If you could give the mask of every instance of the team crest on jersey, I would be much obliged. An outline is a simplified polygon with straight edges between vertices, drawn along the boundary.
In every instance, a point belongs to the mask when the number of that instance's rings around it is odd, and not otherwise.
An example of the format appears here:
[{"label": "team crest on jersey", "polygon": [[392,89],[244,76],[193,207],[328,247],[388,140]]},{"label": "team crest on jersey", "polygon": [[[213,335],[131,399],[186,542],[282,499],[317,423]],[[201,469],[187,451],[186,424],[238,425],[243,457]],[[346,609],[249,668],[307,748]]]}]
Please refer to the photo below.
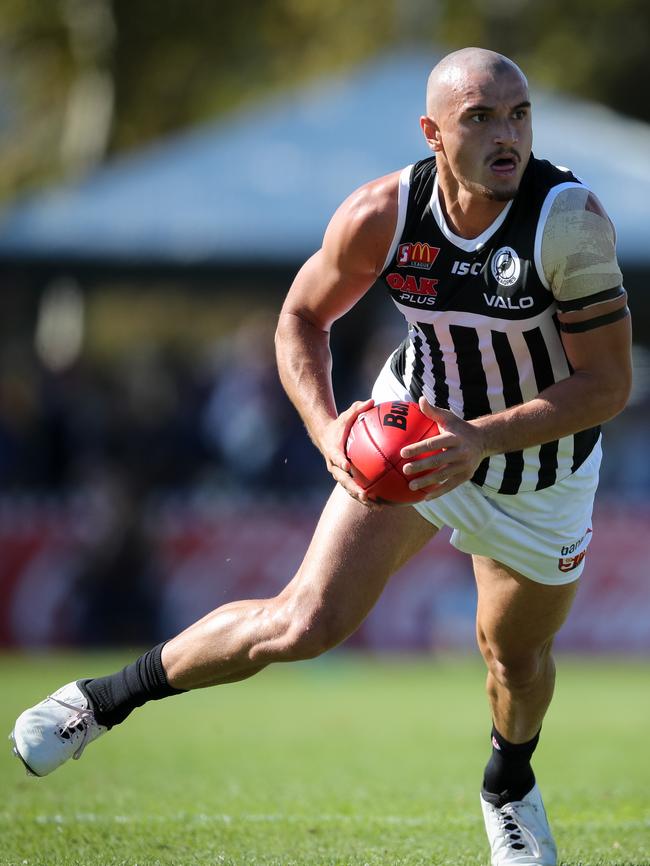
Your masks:
[{"label": "team crest on jersey", "polygon": [[495,251],[491,260],[491,271],[493,276],[499,285],[506,287],[512,287],[518,280],[521,273],[521,262],[515,250],[508,246],[504,246]]},{"label": "team crest on jersey", "polygon": [[427,243],[419,242],[414,243],[404,243],[399,245],[397,253],[397,258],[396,263],[398,267],[411,267],[425,269],[430,269],[437,257],[440,251],[440,247],[433,247]]}]

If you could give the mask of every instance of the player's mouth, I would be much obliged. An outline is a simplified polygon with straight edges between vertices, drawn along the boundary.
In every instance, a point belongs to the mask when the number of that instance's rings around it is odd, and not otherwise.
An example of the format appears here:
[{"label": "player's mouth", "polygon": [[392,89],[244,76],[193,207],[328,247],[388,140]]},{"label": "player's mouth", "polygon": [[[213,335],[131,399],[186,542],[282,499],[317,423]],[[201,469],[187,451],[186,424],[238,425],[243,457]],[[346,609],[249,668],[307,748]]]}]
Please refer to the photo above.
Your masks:
[{"label": "player's mouth", "polygon": [[505,154],[491,159],[489,162],[489,167],[493,173],[501,177],[509,177],[515,175],[519,159],[517,155],[513,154]]}]

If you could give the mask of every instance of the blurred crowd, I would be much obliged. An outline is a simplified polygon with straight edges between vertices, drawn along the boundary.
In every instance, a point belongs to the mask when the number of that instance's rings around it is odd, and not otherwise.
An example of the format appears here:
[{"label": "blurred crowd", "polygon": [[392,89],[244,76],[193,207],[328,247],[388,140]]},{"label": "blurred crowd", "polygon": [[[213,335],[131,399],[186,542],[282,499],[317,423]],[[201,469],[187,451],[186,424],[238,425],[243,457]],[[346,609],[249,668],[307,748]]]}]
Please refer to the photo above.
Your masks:
[{"label": "blurred crowd", "polygon": [[[194,357],[171,349],[142,347],[107,364],[81,359],[59,373],[46,368],[26,343],[6,346],[0,358],[0,489],[4,493],[58,493],[85,486],[108,473],[123,477],[138,500],[150,494],[199,487],[230,496],[253,494],[295,496],[330,484],[321,459],[279,384],[273,353],[273,321],[253,315],[229,338]],[[606,456],[601,487],[612,493],[635,498],[650,498],[650,465],[643,455],[650,405],[647,399],[639,399],[605,429]],[[366,347],[357,364],[357,376],[351,376],[345,349],[340,371],[335,370],[340,405],[365,397],[394,335],[381,332]]]},{"label": "blurred crowd", "polygon": [[48,370],[26,344],[6,347],[0,361],[0,486],[3,492],[64,492],[87,484],[109,472],[125,478],[136,496],[201,486],[234,496],[238,491],[281,493],[294,488],[305,489],[325,481],[318,455],[304,434],[302,424],[281,389],[273,359],[272,322],[251,317],[232,337],[194,356],[174,350],[142,346],[113,361],[101,363],[82,358],[63,371]]},{"label": "blurred crowd", "polygon": [[[12,493],[56,494],[91,485],[106,475],[122,478],[137,501],[153,494],[201,488],[214,495],[299,497],[313,489],[325,489],[330,483],[319,454],[309,440],[297,414],[288,401],[278,380],[273,351],[273,317],[252,315],[230,337],[196,354],[144,345],[107,363],[82,357],[62,372],[48,369],[26,342],[5,345],[0,358],[0,489],[5,496]],[[644,452],[650,400],[641,396],[605,430],[606,453],[601,488],[627,498],[650,498],[650,466]],[[340,407],[366,396],[391,344],[396,346],[397,333],[379,329],[355,359],[351,347],[339,346],[335,356],[335,381]]]},{"label": "blurred crowd", "polygon": [[[64,642],[97,646],[116,644],[143,645],[168,636],[160,600],[161,573],[159,541],[151,531],[165,502],[181,503],[199,499],[240,508],[294,504],[303,515],[323,499],[332,483],[322,460],[281,388],[275,365],[273,344],[274,316],[256,314],[245,320],[229,337],[193,353],[145,345],[104,363],[82,355],[64,370],[55,371],[42,362],[27,342],[6,341],[0,357],[0,532],[5,540],[5,561],[0,563],[0,596],[16,582],[7,543],[16,514],[42,514],[38,502],[67,503],[77,496],[84,526],[55,579],[57,545],[45,552],[44,567],[55,598],[64,593],[52,622],[67,623]],[[641,503],[650,501],[650,465],[644,450],[650,402],[641,396],[606,429],[601,490],[607,495]],[[365,397],[389,350],[401,336],[392,328],[378,327],[360,353],[356,339],[340,340],[334,352],[334,379],[340,407]],[[22,641],[39,644],[44,639],[35,624],[32,584],[37,572],[23,567],[23,602],[12,604]]]}]

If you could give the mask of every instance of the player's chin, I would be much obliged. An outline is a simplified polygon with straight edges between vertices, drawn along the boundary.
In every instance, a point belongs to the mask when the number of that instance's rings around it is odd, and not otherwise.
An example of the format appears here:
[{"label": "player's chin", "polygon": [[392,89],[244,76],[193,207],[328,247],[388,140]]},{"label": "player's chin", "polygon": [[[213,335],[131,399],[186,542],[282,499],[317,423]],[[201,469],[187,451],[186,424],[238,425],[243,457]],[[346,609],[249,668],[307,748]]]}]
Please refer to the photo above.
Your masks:
[{"label": "player's chin", "polygon": [[516,197],[518,191],[519,185],[518,183],[512,183],[505,186],[504,185],[485,187],[484,196],[488,199],[494,201],[505,202],[510,201]]},{"label": "player's chin", "polygon": [[484,183],[476,184],[476,190],[479,195],[489,200],[505,202],[512,200],[516,197],[520,184],[521,178],[517,176],[511,177],[491,178]]}]

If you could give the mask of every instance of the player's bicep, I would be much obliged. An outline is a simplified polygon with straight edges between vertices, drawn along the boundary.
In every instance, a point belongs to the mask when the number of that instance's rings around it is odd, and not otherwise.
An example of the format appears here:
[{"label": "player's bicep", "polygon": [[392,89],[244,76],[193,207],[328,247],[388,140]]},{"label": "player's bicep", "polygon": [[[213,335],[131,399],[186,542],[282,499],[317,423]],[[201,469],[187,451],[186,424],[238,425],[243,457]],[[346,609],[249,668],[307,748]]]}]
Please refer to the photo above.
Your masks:
[{"label": "player's bicep", "polygon": [[319,328],[327,331],[332,323],[354,306],[357,302],[374,283],[382,269],[396,226],[399,175],[395,173],[365,185],[350,196],[337,210],[326,230],[321,249],[308,260],[298,273],[283,305],[283,314],[300,316]]},{"label": "player's bicep", "polygon": [[590,376],[597,386],[625,402],[631,383],[631,321],[625,293],[623,295],[573,312],[558,313],[561,338],[567,358],[574,372],[584,373]]},{"label": "player's bicep", "polygon": [[281,315],[293,315],[301,317],[320,329],[328,330],[332,323],[346,313],[361,298],[374,282],[376,278],[374,272],[357,272],[344,270],[325,248],[321,248],[302,266],[295,279],[284,302]]}]

